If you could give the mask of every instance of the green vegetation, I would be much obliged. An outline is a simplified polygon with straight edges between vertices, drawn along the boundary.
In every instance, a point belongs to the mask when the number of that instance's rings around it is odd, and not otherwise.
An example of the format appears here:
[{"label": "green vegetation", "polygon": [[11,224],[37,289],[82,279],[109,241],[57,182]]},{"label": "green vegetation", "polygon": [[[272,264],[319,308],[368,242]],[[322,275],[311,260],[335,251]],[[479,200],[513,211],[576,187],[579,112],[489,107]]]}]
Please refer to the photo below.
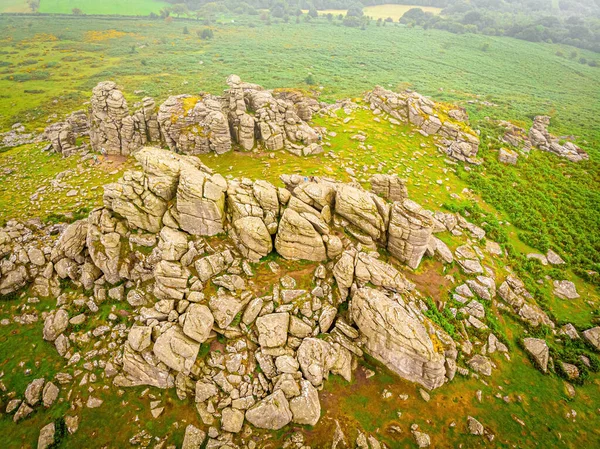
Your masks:
[{"label": "green vegetation", "polygon": [[[600,209],[600,128],[596,125],[600,114],[598,69],[579,62],[596,58],[593,53],[564,46],[473,34],[455,35],[438,30],[391,26],[343,27],[343,19],[324,16],[296,22],[272,14],[239,16],[221,8],[195,20],[173,20],[166,17],[188,15],[174,6],[162,19],[53,17],[0,17],[0,129],[19,121],[36,132],[70,112],[81,108],[97,82],[109,79],[119,82],[131,106],[147,95],[161,102],[170,94],[206,92],[221,93],[225,79],[231,72],[269,88],[284,87],[310,89],[310,93],[327,102],[350,96],[363,107],[362,93],[378,84],[396,90],[411,88],[440,100],[464,105],[482,138],[479,167],[454,164],[436,149],[434,140],[405,127],[378,120],[364,108],[332,117],[314,117],[313,124],[336,134],[323,136],[327,154],[302,159],[280,151],[271,156],[263,152],[201,155],[202,162],[225,175],[264,179],[277,183],[282,172],[329,176],[348,182],[352,176],[366,187],[372,173],[396,173],[407,179],[410,197],[429,209],[460,212],[487,231],[486,238],[500,243],[506,257],[483,260],[502,279],[508,265],[525,283],[537,303],[560,325],[572,322],[580,331],[598,323],[600,314],[598,290]],[[598,358],[586,344],[556,337],[546,328],[526,328],[513,314],[483,300],[489,330],[510,347],[510,363],[497,353],[490,355],[496,366],[491,379],[460,378],[433,392],[429,404],[419,398],[418,386],[405,382],[367,357],[351,383],[333,375],[319,394],[328,417],[307,432],[311,446],[331,440],[334,418],[351,429],[359,425],[393,447],[411,444],[410,424],[416,423],[439,444],[470,447],[484,443],[467,434],[461,417],[474,415],[495,434],[498,447],[591,446],[598,440]],[[118,178],[133,162],[120,159],[102,160],[100,164],[44,152],[38,143],[0,151],[0,219],[39,217],[49,222],[76,220],[101,203],[102,185]],[[174,391],[148,390],[167,405],[160,419],[150,417],[148,395],[140,388],[104,392],[100,387],[94,394],[106,401],[101,409],[80,408],[81,426],[77,434],[64,436],[60,447],[84,447],[89,444],[125,447],[136,432],[146,429],[180,447],[184,429],[182,423],[198,423],[199,418],[191,403],[177,399]],[[64,363],[51,343],[41,341],[43,320],[27,325],[0,326],[0,371],[6,384],[20,396],[33,376],[51,378]],[[552,115],[551,132],[557,135],[575,135],[575,142],[591,154],[591,161],[575,164],[535,149],[512,167],[497,163],[500,132],[486,117],[509,120],[527,129],[537,114]],[[462,322],[447,307],[440,312],[437,307],[464,278],[456,264],[445,266],[428,258],[409,276],[427,296],[428,318],[460,340]],[[546,376],[535,368],[518,344],[526,335],[547,337],[553,359],[575,364],[582,374],[574,400],[565,394],[564,372],[557,363]],[[38,429],[52,420],[62,432],[64,423],[56,420],[68,412],[68,401],[61,401],[48,410],[40,408],[24,423],[15,426],[8,415],[0,419],[0,435],[10,435],[10,447],[35,447]],[[280,277],[266,265],[274,260],[298,281],[298,288],[309,289],[316,263],[285,261],[273,253],[254,266],[257,295],[268,294]],[[0,318],[33,311],[39,314],[56,306],[54,299],[24,305],[25,291],[0,299]],[[118,324],[132,321],[128,303],[104,302],[95,317],[69,330],[87,333],[116,313]],[[568,302],[553,296],[551,279],[572,279],[582,297]],[[544,252],[551,247],[569,263],[564,267],[547,267],[525,257],[526,252]],[[63,188],[31,197],[65,171]],[[438,236],[452,248],[467,243],[468,237],[442,233]],[[88,397],[87,386],[74,386],[73,397]],[[289,428],[273,435],[274,446],[291,433]],[[351,137],[361,131],[366,134],[365,149]],[[93,348],[84,342],[76,348],[83,354]],[[199,355],[204,358],[212,348],[203,343]],[[577,425],[565,416],[573,410],[577,411]],[[66,2],[72,8],[91,14],[86,7]],[[71,187],[80,189],[78,196],[65,196]],[[392,393],[390,400],[381,399],[384,389]],[[363,368],[377,372],[368,380]],[[469,357],[460,350],[461,366]],[[217,248],[222,235],[209,242]],[[581,355],[590,359],[590,368],[583,363]],[[214,293],[216,286],[209,285],[206,294]],[[362,17],[360,8],[349,17]],[[484,401],[475,399],[480,389]],[[403,433],[392,433],[396,425]]]},{"label": "green vegetation", "polygon": [[168,2],[157,0],[104,0],[100,1],[90,0],[40,0],[39,13],[75,14],[74,10],[78,9],[80,13],[92,15],[133,15],[146,16],[152,13],[158,13],[160,9],[168,6]]}]

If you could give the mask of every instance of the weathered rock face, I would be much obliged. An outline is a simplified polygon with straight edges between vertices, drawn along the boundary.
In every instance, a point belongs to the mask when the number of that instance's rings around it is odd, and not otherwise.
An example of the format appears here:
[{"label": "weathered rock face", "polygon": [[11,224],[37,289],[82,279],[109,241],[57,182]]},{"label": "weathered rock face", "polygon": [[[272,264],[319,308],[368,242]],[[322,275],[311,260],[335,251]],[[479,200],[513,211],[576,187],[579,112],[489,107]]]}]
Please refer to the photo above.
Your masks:
[{"label": "weathered rock face", "polygon": [[211,152],[221,154],[231,150],[231,141],[227,116],[221,111],[221,104],[218,98],[210,95],[199,97],[187,95],[170,96],[160,107],[158,114],[158,122],[166,143],[172,151],[188,154],[205,154]]},{"label": "weathered rock face", "polygon": [[534,338],[526,338],[522,341],[526,350],[534,359],[536,363],[543,372],[547,372],[547,369],[549,357],[549,349],[545,341],[540,339]]},{"label": "weathered rock face", "polygon": [[293,102],[282,99],[276,99],[270,91],[250,89],[246,89],[244,93],[248,109],[253,113],[257,132],[256,136],[264,145],[267,150],[274,151],[285,148],[289,151],[298,155],[302,155],[302,147],[317,142],[318,138],[316,132],[297,116]]},{"label": "weathered rock face", "polygon": [[195,159],[155,148],[144,148],[135,154],[136,159],[141,163],[143,171],[127,171],[117,183],[105,185],[104,204],[126,219],[131,227],[138,228],[155,233],[160,231],[169,202],[176,198],[177,200],[174,212],[182,229],[193,235],[213,235],[223,231],[224,209],[226,182],[220,175],[212,175],[210,170]]},{"label": "weathered rock face", "polygon": [[225,216],[225,192],[227,188],[227,183],[221,175],[211,175],[191,167],[183,167],[181,173],[176,198],[176,216],[181,228],[193,235],[211,236],[224,232]]},{"label": "weathered rock face", "polygon": [[195,361],[198,354],[200,343],[186,336],[179,326],[173,325],[160,335],[156,340],[153,351],[160,361],[172,369],[181,372],[188,373]]},{"label": "weathered rock face", "polygon": [[121,257],[121,250],[122,246],[121,239],[125,236],[127,229],[123,222],[114,217],[110,210],[106,209],[97,209],[91,213],[88,219],[88,230],[86,240],[86,245],[88,249],[90,257],[94,265],[101,270],[108,282],[114,284],[121,280],[121,270],[124,261]]},{"label": "weathered rock face", "polygon": [[[174,152],[193,155],[213,152],[220,154],[231,151],[233,142],[239,144],[242,149],[247,151],[253,149],[258,141],[269,151],[285,149],[299,156],[322,153],[317,134],[306,122],[318,108],[316,100],[306,98],[298,92],[290,93],[279,92],[275,98],[272,92],[254,84],[242,83],[238,76],[232,75],[226,80],[230,88],[222,98],[208,94],[194,96],[185,94],[170,97],[157,109],[153,98],[144,98],[135,113],[131,114],[125,98],[114,82],[103,82],[94,87],[90,110],[90,136],[93,149],[109,154],[130,155],[151,142],[158,143],[162,141]],[[64,153],[72,152],[78,128],[67,122],[62,122],[48,128],[46,135],[56,150]]]},{"label": "weathered rock face", "polygon": [[428,244],[432,234],[433,226],[432,220],[430,215],[426,214],[422,208],[411,200],[407,200],[402,203],[398,202],[394,203],[392,208],[388,234],[388,249],[392,255],[412,268],[416,270],[427,248]]},{"label": "weathered rock face", "polygon": [[44,132],[46,138],[50,141],[54,151],[67,157],[74,153],[76,148],[76,136],[70,124],[63,122],[57,122],[47,127]]},{"label": "weathered rock face", "polygon": [[265,429],[276,430],[280,429],[292,421],[293,417],[289,404],[282,390],[277,390],[272,394],[259,402],[251,408],[246,411],[245,417],[251,424],[259,428]]},{"label": "weathered rock face", "polygon": [[479,139],[475,133],[463,123],[468,121],[468,117],[465,111],[460,109],[451,110],[446,114],[439,105],[415,92],[407,92],[395,93],[378,86],[372,91],[366,94],[365,100],[370,103],[372,111],[385,112],[391,121],[410,123],[420,128],[422,132],[428,135],[438,135],[442,137],[440,146],[449,156],[462,161],[474,162],[478,151]]},{"label": "weathered rock face", "polygon": [[289,207],[284,213],[279,224],[279,229],[275,241],[275,247],[278,253],[286,259],[297,260],[301,259],[315,261],[320,261],[325,260],[327,256],[323,239],[308,220]]},{"label": "weathered rock face", "polygon": [[542,150],[554,153],[559,156],[566,158],[573,162],[577,162],[590,159],[589,158],[588,154],[571,142],[567,142],[561,145],[559,141],[560,139],[550,134],[547,129],[550,123],[550,117],[546,116],[536,116],[529,132],[529,138],[534,146]]},{"label": "weathered rock face", "polygon": [[243,255],[252,260],[257,260],[269,254],[273,248],[272,235],[276,234],[280,215],[280,207],[277,189],[271,184],[265,181],[257,181],[253,182],[247,179],[234,180],[229,183],[227,194],[227,209],[228,219],[232,226],[232,236]]},{"label": "weathered rock face", "polygon": [[[427,324],[417,308],[406,302],[399,296],[395,302],[377,289],[363,288],[356,291],[352,298],[351,307],[352,316],[362,335],[366,351],[379,360],[403,378],[419,383],[429,389],[433,389],[442,385],[446,380],[446,355],[433,342],[442,331],[431,332],[432,324]],[[451,348],[446,351],[451,358],[456,358],[456,352]],[[446,335],[443,341],[453,341]]]},{"label": "weathered rock face", "polygon": [[369,283],[379,286],[391,291],[402,292],[412,289],[412,285],[392,266],[378,259],[371,253],[358,252],[354,250],[349,250],[344,252],[335,265],[334,264],[333,273],[335,278],[342,298],[346,298],[349,290],[355,281],[361,287]]},{"label": "weathered rock face", "polygon": [[341,184],[336,188],[335,205],[335,212],[366,233],[375,241],[385,242],[387,225],[389,213],[384,202],[379,198],[371,193],[345,184]]},{"label": "weathered rock face", "polygon": [[123,120],[129,116],[129,110],[125,99],[122,93],[117,87],[116,83],[108,81],[99,83],[93,90],[90,109],[90,138],[93,150],[102,151],[108,154],[127,155],[129,151],[122,138]]},{"label": "weathered rock face", "polygon": [[401,202],[408,198],[408,191],[406,185],[406,180],[402,179],[395,175],[376,174],[369,179],[369,183],[371,184],[371,189],[375,194],[379,195],[385,199],[392,202],[398,201]]},{"label": "weathered rock face", "polygon": [[174,379],[172,374],[170,374],[169,367],[164,363],[150,350],[139,353],[134,350],[128,343],[124,346],[123,359],[123,371],[124,375],[114,382],[119,385],[128,386],[148,385],[164,389],[174,387]]}]

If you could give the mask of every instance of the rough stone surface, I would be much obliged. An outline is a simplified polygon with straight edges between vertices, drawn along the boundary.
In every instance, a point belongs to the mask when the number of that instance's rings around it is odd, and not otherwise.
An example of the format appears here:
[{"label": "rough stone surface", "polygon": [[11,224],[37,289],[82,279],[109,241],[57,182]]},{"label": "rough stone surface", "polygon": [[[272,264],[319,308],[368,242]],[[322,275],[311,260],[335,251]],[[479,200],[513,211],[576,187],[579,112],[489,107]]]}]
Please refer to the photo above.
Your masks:
[{"label": "rough stone surface", "polygon": [[353,318],[361,332],[365,343],[365,348],[369,353],[403,378],[419,383],[429,389],[437,388],[445,382],[445,356],[433,344],[432,337],[423,323],[424,319],[418,312],[400,298],[395,302],[379,291],[368,288],[364,288],[357,291],[352,298],[351,312]]},{"label": "rough stone surface", "polygon": [[245,416],[247,421],[256,427],[263,429],[278,430],[292,421],[293,417],[292,412],[290,409],[289,403],[284,394],[281,390],[278,390],[260,401],[246,412]]}]

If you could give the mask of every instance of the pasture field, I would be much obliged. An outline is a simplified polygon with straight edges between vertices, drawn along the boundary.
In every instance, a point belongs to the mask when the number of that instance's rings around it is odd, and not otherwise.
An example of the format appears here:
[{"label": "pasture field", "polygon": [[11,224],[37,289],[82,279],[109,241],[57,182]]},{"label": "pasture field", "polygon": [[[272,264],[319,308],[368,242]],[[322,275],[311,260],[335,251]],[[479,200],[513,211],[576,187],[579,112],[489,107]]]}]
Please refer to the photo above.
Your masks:
[{"label": "pasture field", "polygon": [[49,13],[70,14],[74,8],[79,8],[84,14],[105,15],[133,15],[146,16],[152,13],[158,13],[161,8],[169,6],[169,3],[158,0],[103,0],[99,1],[91,0],[41,0],[40,5],[40,13]]},{"label": "pasture field", "polygon": [[0,13],[26,13],[31,12],[26,0],[2,0],[0,3]]},{"label": "pasture field", "polygon": [[412,5],[385,4],[383,5],[369,6],[364,8],[364,14],[371,17],[376,20],[381,18],[382,19],[392,18],[396,22],[409,10],[413,8],[420,8],[425,12],[429,12],[438,15],[442,9],[440,8],[426,6]]}]

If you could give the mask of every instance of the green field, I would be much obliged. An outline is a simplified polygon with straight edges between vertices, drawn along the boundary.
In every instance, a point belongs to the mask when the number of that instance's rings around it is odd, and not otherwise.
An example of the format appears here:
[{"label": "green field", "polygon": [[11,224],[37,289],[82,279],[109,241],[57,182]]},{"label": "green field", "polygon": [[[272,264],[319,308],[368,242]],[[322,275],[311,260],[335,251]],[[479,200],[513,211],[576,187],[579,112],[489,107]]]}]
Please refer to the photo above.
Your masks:
[{"label": "green field", "polygon": [[[384,19],[391,18],[395,21],[397,21],[409,10],[413,8],[419,8],[426,12],[437,14],[441,13],[441,8],[413,5],[383,4],[385,5],[368,6],[363,9],[364,15],[368,16],[376,20],[379,19]],[[348,10],[340,9],[329,9],[325,10],[319,10],[319,15],[323,15],[332,14],[336,16],[340,14],[345,15]]]},{"label": "green field", "polygon": [[169,5],[168,3],[157,0],[103,0],[99,1],[89,0],[41,0],[40,5],[40,13],[51,13],[70,14],[74,8],[80,8],[84,14],[113,15],[148,15],[151,13],[157,13],[160,9]]}]

